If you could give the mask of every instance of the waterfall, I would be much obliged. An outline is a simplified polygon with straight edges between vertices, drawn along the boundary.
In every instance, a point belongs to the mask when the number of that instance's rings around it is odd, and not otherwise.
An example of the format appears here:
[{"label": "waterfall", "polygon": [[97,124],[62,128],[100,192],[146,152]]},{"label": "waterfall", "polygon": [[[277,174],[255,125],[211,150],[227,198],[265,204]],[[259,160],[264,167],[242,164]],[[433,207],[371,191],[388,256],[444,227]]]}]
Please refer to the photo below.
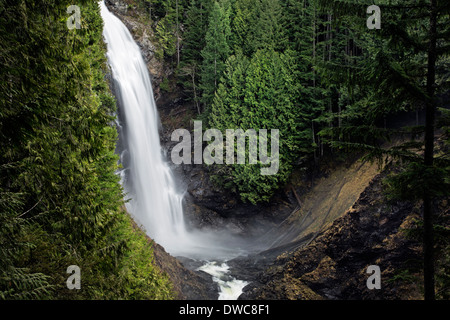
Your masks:
[{"label": "waterfall", "polygon": [[104,28],[103,33],[107,47],[107,56],[112,72],[115,94],[119,106],[122,147],[121,161],[124,167],[121,173],[123,187],[131,200],[127,203],[127,209],[136,221],[144,227],[147,234],[171,254],[193,258],[208,259],[226,259],[237,256],[241,253],[239,244],[226,233],[187,230],[183,213],[183,190],[178,189],[170,168],[164,157],[160,143],[159,132],[160,122],[153,93],[149,73],[139,48],[126,27],[118,18],[109,11],[103,1],[100,1],[101,13],[104,22]]},{"label": "waterfall", "polygon": [[[149,73],[138,46],[124,24],[108,10],[102,0],[100,4],[104,27],[103,33],[107,47],[107,57],[111,68],[114,84],[114,89],[121,116],[118,125],[122,142],[121,159],[124,168],[121,173],[123,187],[131,199],[127,204],[127,209],[136,221],[143,226],[147,234],[171,254],[203,260],[205,264],[199,269],[211,274],[222,290],[218,299],[237,299],[247,282],[236,279],[228,275],[228,268],[225,261],[242,253],[238,241],[225,233],[187,230],[183,213],[183,191],[178,190],[171,170],[164,158],[160,144],[159,131],[160,124]],[[220,266],[210,259],[223,261]]]},{"label": "waterfall", "polygon": [[100,4],[104,25],[104,37],[107,44],[107,56],[113,75],[115,92],[123,119],[123,134],[126,150],[122,150],[122,156],[125,167],[123,173],[127,177],[123,187],[131,199],[127,204],[127,209],[157,243],[161,244],[169,252],[178,254],[179,244],[188,237],[184,220],[182,203],[183,194],[177,190],[173,175],[163,157],[159,136],[159,116],[157,111],[149,74],[139,48],[128,30],[122,22],[108,10],[102,0]]}]

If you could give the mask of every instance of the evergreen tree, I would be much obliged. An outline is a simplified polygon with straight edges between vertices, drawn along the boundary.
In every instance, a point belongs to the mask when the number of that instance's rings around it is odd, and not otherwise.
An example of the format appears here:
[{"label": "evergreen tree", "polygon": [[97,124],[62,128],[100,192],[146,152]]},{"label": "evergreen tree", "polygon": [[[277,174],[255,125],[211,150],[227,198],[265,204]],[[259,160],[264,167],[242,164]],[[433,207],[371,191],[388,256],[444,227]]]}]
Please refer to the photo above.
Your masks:
[{"label": "evergreen tree", "polygon": [[240,0],[234,2],[233,7],[233,11],[234,13],[232,21],[231,43],[234,52],[241,51],[245,56],[250,57],[254,51],[254,47],[252,43],[254,38],[253,32],[255,31],[255,25],[257,21],[256,17],[257,15],[257,6],[258,0]]},{"label": "evergreen tree", "polygon": [[195,61],[199,65],[202,61],[202,57],[201,52],[205,45],[205,37],[208,26],[209,1],[201,0],[191,0],[186,13],[185,30],[183,34],[183,39],[182,60],[187,64],[191,63]]},{"label": "evergreen tree", "polygon": [[[102,35],[102,21],[97,2],[79,1],[82,16],[80,29],[69,30],[66,25],[68,1],[33,0],[16,2],[0,0],[0,89],[3,93],[0,97],[0,299],[46,299],[171,298],[170,284],[149,261],[152,253],[145,237],[133,231],[131,220],[122,209],[123,195],[117,174],[117,157],[114,153],[117,133],[114,123],[115,102],[106,81],[107,72],[105,46]],[[67,277],[66,270],[69,265],[78,265],[83,273],[83,290],[67,290],[65,283]]]},{"label": "evergreen tree", "polygon": [[295,78],[294,82],[299,88],[296,98],[297,104],[303,105],[308,109],[304,111],[305,116],[305,120],[309,121],[311,132],[310,140],[315,148],[312,153],[317,161],[317,156],[316,152],[319,145],[317,134],[325,121],[325,115],[326,101],[324,98],[330,94],[332,88],[321,84],[321,78],[318,72],[318,66],[322,61],[323,53],[326,51],[318,45],[318,31],[323,24],[319,18],[315,1],[303,0],[305,1],[285,1],[284,6],[283,24],[286,26],[286,33],[288,36],[288,47],[293,55],[294,61],[292,67]]},{"label": "evergreen tree", "polygon": [[[345,134],[346,142],[333,140],[333,145],[360,148],[370,151],[370,155],[381,159],[387,155],[389,159],[397,158],[410,163],[408,170],[395,177],[391,182],[396,188],[390,190],[404,197],[417,200],[421,199],[423,203],[424,237],[423,241],[424,257],[424,290],[426,299],[435,299],[433,243],[433,215],[432,208],[433,198],[449,192],[448,182],[442,178],[447,175],[448,159],[441,159],[438,165],[435,160],[434,147],[435,123],[438,90],[448,90],[443,86],[437,86],[436,71],[440,63],[439,58],[448,56],[449,50],[445,40],[448,33],[448,20],[449,2],[432,0],[420,2],[412,1],[393,2],[379,1],[382,14],[381,30],[366,30],[364,13],[367,6],[362,2],[357,4],[344,1],[332,1],[320,0],[321,4],[338,18],[350,24],[346,26],[355,32],[354,36],[365,58],[343,67],[334,67],[334,74],[345,75],[345,82],[354,100],[356,91],[358,99],[352,105],[366,107],[358,109],[369,115],[384,115],[410,109],[425,108],[426,116],[426,126],[413,128],[413,140],[392,148],[381,148],[380,140],[372,139],[387,136],[384,128],[378,129],[375,122],[363,127],[355,125],[340,128],[339,137]],[[347,141],[364,132],[371,140],[359,137],[351,143]],[[422,142],[414,139],[418,133],[424,134]]]},{"label": "evergreen tree", "polygon": [[[249,163],[249,149],[246,150],[246,164],[225,165],[217,167],[214,179],[239,194],[242,199],[255,203],[269,200],[276,190],[286,182],[298,157],[302,154],[310,152],[311,148],[309,125],[307,119],[307,104],[295,105],[295,98],[298,87],[294,85],[291,68],[292,58],[289,54],[281,54],[269,49],[257,51],[249,62],[240,52],[237,56],[231,56],[227,62],[227,68],[216,95],[209,118],[211,126],[220,130],[233,129],[241,129],[245,131],[251,129],[278,129],[280,133],[279,166],[278,172],[273,175],[262,175],[260,169],[265,166],[261,163],[255,164]],[[263,142],[259,136],[259,143]]]},{"label": "evergreen tree", "polygon": [[255,52],[260,49],[273,49],[280,52],[283,52],[287,44],[285,29],[282,19],[282,9],[279,0],[261,0],[256,3],[255,13],[257,14],[253,18],[255,22],[252,27],[253,28],[251,45],[254,53]]},{"label": "evergreen tree", "polygon": [[200,103],[199,80],[200,76],[199,74],[203,59],[201,53],[205,45],[205,36],[208,25],[208,17],[210,1],[200,0],[191,0],[186,15],[185,30],[183,34],[183,45],[181,55],[181,62],[178,70],[178,74],[185,91],[190,99],[194,101],[199,115],[201,112]]},{"label": "evergreen tree", "polygon": [[[211,127],[216,128],[224,132],[227,129],[237,129],[245,115],[244,112],[243,105],[245,101],[245,90],[247,75],[247,71],[250,61],[246,56],[239,52],[236,54],[229,57],[226,62],[226,68],[218,87],[217,93],[214,98],[213,109],[209,117],[208,125]],[[234,127],[226,127],[230,125]]]},{"label": "evergreen tree", "polygon": [[202,97],[202,101],[205,107],[208,108],[212,102],[220,79],[225,69],[225,62],[230,53],[229,41],[231,33],[230,24],[230,8],[227,0],[220,1],[220,3],[216,1],[213,5],[209,18],[209,23],[205,38],[205,46],[201,53],[203,60],[201,67],[201,72],[200,76],[201,80]]}]

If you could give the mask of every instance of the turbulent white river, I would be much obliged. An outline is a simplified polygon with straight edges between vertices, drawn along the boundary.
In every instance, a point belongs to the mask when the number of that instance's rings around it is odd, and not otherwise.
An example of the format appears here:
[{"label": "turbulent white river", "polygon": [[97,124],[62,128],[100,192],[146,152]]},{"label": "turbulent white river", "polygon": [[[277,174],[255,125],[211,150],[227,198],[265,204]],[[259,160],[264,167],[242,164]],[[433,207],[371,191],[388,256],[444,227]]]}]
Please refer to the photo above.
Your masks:
[{"label": "turbulent white river", "polygon": [[183,190],[179,189],[161,148],[159,135],[160,121],[152,89],[150,76],[138,46],[124,24],[110,12],[102,0],[100,4],[104,27],[103,33],[107,47],[107,57],[112,72],[115,94],[119,108],[120,120],[118,124],[122,142],[121,161],[123,168],[121,172],[122,184],[130,200],[127,204],[127,209],[151,238],[164,247],[166,251],[175,256],[181,256],[204,261],[204,265],[198,269],[210,274],[221,289],[219,299],[237,299],[246,283],[230,276],[226,260],[237,256],[242,253],[231,237],[223,236],[213,233],[187,230],[183,212]]},{"label": "turbulent white river", "polygon": [[239,297],[242,292],[242,289],[249,283],[242,280],[238,280],[228,275],[229,271],[229,266],[225,263],[218,264],[217,262],[213,261],[212,262],[208,262],[199,268],[197,269],[203,271],[213,276],[213,280],[220,286],[221,289],[218,300],[235,300]]}]

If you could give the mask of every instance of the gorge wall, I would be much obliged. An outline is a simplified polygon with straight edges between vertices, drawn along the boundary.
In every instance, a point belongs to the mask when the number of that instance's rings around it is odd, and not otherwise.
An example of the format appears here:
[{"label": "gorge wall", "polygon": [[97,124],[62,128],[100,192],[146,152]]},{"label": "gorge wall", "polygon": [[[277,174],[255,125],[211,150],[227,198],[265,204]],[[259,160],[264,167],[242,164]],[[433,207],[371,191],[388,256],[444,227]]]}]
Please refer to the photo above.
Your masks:
[{"label": "gorge wall", "polygon": [[[418,217],[420,209],[409,202],[388,202],[382,192],[382,180],[387,173],[381,173],[373,179],[350,210],[336,220],[310,243],[291,252],[284,252],[273,259],[274,264],[262,269],[252,280],[251,284],[244,289],[243,299],[402,299],[420,299],[421,295],[419,286],[421,274],[421,246],[419,242],[405,237],[405,232],[412,227],[414,219]],[[381,271],[381,290],[369,290],[366,283],[370,275],[366,272],[369,265],[378,265]],[[260,255],[269,255],[269,251]]]}]

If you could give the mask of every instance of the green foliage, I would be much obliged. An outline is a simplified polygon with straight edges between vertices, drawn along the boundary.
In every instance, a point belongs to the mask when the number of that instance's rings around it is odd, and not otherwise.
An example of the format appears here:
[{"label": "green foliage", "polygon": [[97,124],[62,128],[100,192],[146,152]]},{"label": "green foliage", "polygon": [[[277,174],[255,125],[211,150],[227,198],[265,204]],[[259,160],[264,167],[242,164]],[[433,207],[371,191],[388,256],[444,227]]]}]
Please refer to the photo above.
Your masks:
[{"label": "green foliage", "polygon": [[[341,99],[345,93],[345,103],[342,107],[341,117],[345,117],[345,125],[349,125],[349,130],[359,125],[371,127],[371,132],[378,130],[380,119],[406,111],[421,109],[429,98],[426,92],[427,53],[429,40],[428,21],[429,7],[425,2],[416,5],[415,1],[398,2],[378,1],[377,5],[381,6],[383,26],[380,30],[368,30],[365,25],[366,16],[361,15],[362,8],[368,4],[363,1],[350,1],[346,0],[334,1],[319,0],[320,8],[326,12],[332,12],[340,29],[344,29],[351,37],[346,39],[344,60],[332,59],[319,65],[319,71],[328,85],[335,84],[340,84],[342,88],[339,92]],[[342,136],[337,132],[331,140],[342,145],[346,142],[353,142],[360,139],[359,134],[365,134],[362,130],[354,133],[350,139],[335,139]],[[439,17],[438,25],[445,24],[445,4],[440,3],[443,14]],[[445,85],[437,86],[436,95],[447,90]],[[441,63],[445,63],[447,54],[440,57],[437,62],[437,69]],[[332,132],[329,128],[322,132],[322,136],[330,136]],[[382,133],[386,136],[398,135],[398,128],[393,134]],[[333,41],[333,47],[340,46],[338,41]],[[410,151],[415,152],[420,148],[416,145]],[[438,46],[446,47],[438,42]],[[355,10],[361,11],[356,15]],[[334,33],[335,37],[341,33]],[[347,93],[343,92],[344,87]]]},{"label": "green foliage", "polygon": [[166,78],[161,82],[160,86],[161,90],[163,90],[167,92],[171,91],[170,90],[170,86],[168,78]]},{"label": "green foliage", "polygon": [[[327,153],[333,155],[340,151],[366,150],[370,158],[388,162],[395,160],[418,162],[425,146],[419,139],[426,129],[422,125],[390,129],[383,125],[386,119],[404,111],[419,110],[429,101],[426,85],[427,53],[429,45],[429,1],[376,1],[382,11],[382,29],[370,30],[366,28],[367,8],[373,2],[354,0],[303,0],[299,1],[255,0],[213,1],[197,0],[191,2],[184,21],[182,67],[179,71],[187,94],[196,102],[199,113],[198,101],[203,101],[203,113],[200,118],[209,120],[211,127],[222,129],[279,126],[281,122],[294,123],[293,129],[300,127],[290,139],[283,132],[280,139],[291,148],[290,157],[283,159],[288,167],[294,167],[300,159],[314,158],[315,163]],[[448,52],[446,20],[449,10],[445,1],[437,1],[438,12],[437,29],[436,97],[448,90]],[[239,192],[236,181],[243,186],[253,180],[256,169],[223,167],[217,169],[214,179],[240,193],[248,193],[242,188]],[[264,67],[272,64],[261,59],[261,52],[274,52],[287,59],[284,69],[288,85],[282,84],[275,75],[264,77],[270,72],[281,72],[275,67]],[[279,117],[279,104],[287,102],[286,111],[294,105],[297,111],[281,120],[267,120]],[[382,148],[386,144],[408,136],[413,138],[391,148]],[[266,180],[270,190],[283,184],[284,178],[274,184]],[[440,168],[447,166],[446,154],[435,167]],[[257,60],[261,64],[258,71],[252,62]],[[259,188],[247,187],[256,195]],[[230,174],[241,170],[239,178]],[[267,199],[266,189],[260,197]],[[271,87],[271,83],[277,83],[277,87]],[[249,71],[261,73],[253,75]]]},{"label": "green foliage", "polygon": [[[162,300],[173,299],[173,294],[172,287],[166,275],[162,274],[153,264],[153,250],[150,241],[146,236],[144,232],[137,227],[126,212],[118,214],[118,223],[112,234],[111,241],[102,248],[91,258],[98,259],[93,261],[83,260],[80,265],[82,272],[82,283],[84,294],[88,299],[103,299]],[[87,269],[87,273],[82,271]]]},{"label": "green foliage", "polygon": [[[237,164],[231,166],[231,170],[227,170],[228,175],[223,182],[232,189],[237,190],[243,200],[247,200],[253,203],[261,201],[268,201],[275,191],[286,182],[293,168],[293,164],[300,154],[308,152],[311,147],[309,125],[301,106],[294,105],[296,93],[290,68],[291,57],[287,54],[280,54],[272,50],[258,50],[250,61],[244,55],[231,56],[227,61],[227,68],[225,74],[220,83],[211,111],[209,125],[225,132],[226,129],[241,129],[245,131],[249,129],[278,129],[280,133],[280,166],[277,174],[265,176],[260,173],[261,164],[256,165],[248,164],[248,148],[246,154],[247,164],[243,165]],[[267,142],[270,146],[270,135]],[[223,171],[218,167],[218,173]],[[221,180],[215,177],[216,181]]]},{"label": "green foliage", "polygon": [[[379,132],[379,119],[404,111],[425,109],[426,117],[424,127],[394,129],[398,131],[415,132],[410,139],[404,140],[399,144],[388,145],[381,139],[366,139],[362,130],[356,130],[343,140],[338,140],[346,130],[339,126],[339,134],[334,130],[323,130],[321,134],[331,136],[331,146],[338,146],[353,150],[357,148],[368,151],[368,157],[387,162],[407,163],[405,170],[387,180],[388,192],[391,198],[396,197],[423,202],[424,299],[435,299],[434,265],[436,260],[433,256],[435,231],[433,227],[435,217],[433,202],[437,197],[448,196],[450,192],[448,180],[450,159],[445,152],[436,158],[435,124],[436,110],[439,105],[439,95],[448,94],[448,86],[445,82],[446,74],[441,67],[447,63],[450,52],[448,44],[448,17],[450,10],[448,1],[431,0],[423,1],[378,1],[383,14],[381,30],[368,30],[364,28],[364,18],[354,12],[367,4],[363,1],[338,0],[334,1],[318,0],[321,7],[332,12],[338,20],[339,27],[352,32],[351,56],[356,52],[356,59],[352,59],[340,66],[331,63],[325,64],[326,73],[332,74],[328,78],[331,83],[338,82],[348,90],[351,116],[345,125],[358,126],[354,119],[369,116],[362,127],[371,127],[370,132]],[[416,137],[424,132],[423,141],[418,141]]]},{"label": "green foliage", "polygon": [[448,182],[448,177],[450,173],[447,168],[429,167],[425,166],[421,163],[415,162],[410,162],[406,169],[399,173],[391,176],[385,181],[386,191],[390,199],[397,199],[418,200],[422,198],[425,193],[431,196],[440,197],[450,194],[450,185]]},{"label": "green foliage", "polygon": [[261,176],[259,165],[235,165],[231,168],[216,168],[215,180],[239,193],[242,199],[255,203],[261,201],[268,201],[275,191],[285,184],[296,163],[301,159],[306,159],[312,155],[316,146],[316,135],[315,123],[324,110],[324,103],[320,97],[324,94],[323,89],[316,85],[313,66],[315,51],[310,47],[313,43],[315,14],[312,6],[308,3],[250,0],[234,1],[232,8],[231,21],[232,34],[230,41],[233,53],[227,60],[226,69],[216,91],[211,113],[208,115],[210,126],[222,130],[239,128],[244,129],[280,129],[280,170],[275,176]]},{"label": "green foliage", "polygon": [[53,286],[49,284],[49,277],[41,273],[34,273],[28,267],[19,266],[21,257],[28,254],[34,249],[34,243],[24,241],[24,236],[28,230],[28,221],[22,218],[23,213],[19,215],[23,207],[23,195],[15,193],[5,192],[0,188],[0,300],[9,299],[19,300],[26,299],[40,299],[49,297],[52,291]]},{"label": "green foliage", "polygon": [[224,0],[220,2],[214,2],[214,3],[209,16],[208,28],[205,37],[205,45],[201,53],[203,59],[201,67],[201,71],[200,75],[201,79],[202,101],[208,110],[210,105],[211,104],[219,82],[225,68],[225,62],[230,52],[229,39],[231,34],[230,23],[230,10],[228,4],[228,0]]},{"label": "green foliage", "polygon": [[[152,28],[152,34],[154,34],[152,41],[156,48],[155,55],[157,59],[166,63],[173,63],[173,59],[180,49],[181,43],[181,26],[183,22],[185,9],[188,4],[188,0],[136,0],[132,2],[137,5],[140,9],[138,14],[142,23]],[[143,15],[141,11],[145,11],[148,15]]]},{"label": "green foliage", "polygon": [[284,27],[282,18],[283,16],[282,8],[279,0],[261,0],[256,3],[256,14],[252,18],[254,22],[252,35],[253,37],[251,43],[254,52],[261,49],[272,49],[278,51],[283,51],[287,44],[286,31]]},{"label": "green foliage", "polygon": [[391,283],[399,281],[405,283],[414,283],[417,279],[416,280],[417,277],[413,275],[407,270],[402,270],[396,274],[391,278],[387,280],[387,283]]},{"label": "green foliage", "polygon": [[234,2],[233,6],[231,43],[234,50],[241,51],[246,55],[250,56],[257,51],[261,49],[273,49],[277,51],[283,51],[287,42],[285,29],[283,23],[283,14],[280,0],[242,0]]},{"label": "green foliage", "polygon": [[183,35],[182,61],[189,63],[195,62],[200,64],[203,59],[201,53],[205,45],[205,37],[208,26],[209,8],[212,2],[203,0],[191,0],[188,8],[186,12],[185,31]]},{"label": "green foliage", "polygon": [[[450,263],[450,218],[448,210],[448,198],[443,197],[435,201],[435,208],[437,208],[439,213],[435,216],[433,229],[434,233],[435,252],[436,262],[435,260],[436,280],[436,296],[438,299],[447,300],[449,299],[449,289],[450,281],[449,271]],[[424,232],[424,223],[422,217],[414,218],[412,224],[406,229],[401,230],[405,233],[406,239],[419,242],[422,241]],[[414,279],[412,274],[411,274],[405,270],[400,272],[398,276],[393,276],[392,281],[398,280],[407,282]],[[414,274],[420,270],[409,270]]]},{"label": "green foliage", "polygon": [[162,17],[158,22],[156,28],[156,34],[158,46],[158,50],[156,52],[158,59],[162,59],[165,57],[174,55],[176,51],[176,37],[175,28],[173,22],[171,21],[171,17]]},{"label": "green foliage", "polygon": [[184,25],[185,29],[183,36],[181,52],[181,61],[178,67],[178,79],[180,83],[184,88],[187,95],[187,100],[193,100],[197,107],[198,113],[200,113],[200,102],[199,87],[201,66],[203,62],[202,51],[205,45],[205,37],[208,26],[209,8],[212,3],[211,1],[199,0],[190,0],[186,13],[186,17]]},{"label": "green foliage", "polygon": [[256,12],[258,0],[243,0],[239,1],[235,1],[233,5],[233,11],[234,13],[231,22],[232,33],[231,34],[231,41],[234,52],[241,52],[247,56],[251,56],[254,50],[252,43],[254,37],[253,33],[255,30],[255,24],[257,20],[255,19],[257,12]]},{"label": "green foliage", "polygon": [[[0,298],[5,299],[31,299],[170,298],[170,288],[167,278],[159,273],[151,262],[151,250],[142,244],[146,239],[143,234],[131,233],[131,221],[121,209],[123,197],[117,174],[117,157],[114,153],[117,135],[114,125],[115,102],[104,79],[107,71],[104,43],[102,37],[102,23],[97,2],[81,1],[81,29],[68,30],[66,25],[68,1],[22,1],[15,4],[2,0],[0,4],[0,88],[3,93],[0,98],[0,236],[1,249]],[[78,264],[82,273],[82,290],[68,290],[66,286],[66,267]]]}]

